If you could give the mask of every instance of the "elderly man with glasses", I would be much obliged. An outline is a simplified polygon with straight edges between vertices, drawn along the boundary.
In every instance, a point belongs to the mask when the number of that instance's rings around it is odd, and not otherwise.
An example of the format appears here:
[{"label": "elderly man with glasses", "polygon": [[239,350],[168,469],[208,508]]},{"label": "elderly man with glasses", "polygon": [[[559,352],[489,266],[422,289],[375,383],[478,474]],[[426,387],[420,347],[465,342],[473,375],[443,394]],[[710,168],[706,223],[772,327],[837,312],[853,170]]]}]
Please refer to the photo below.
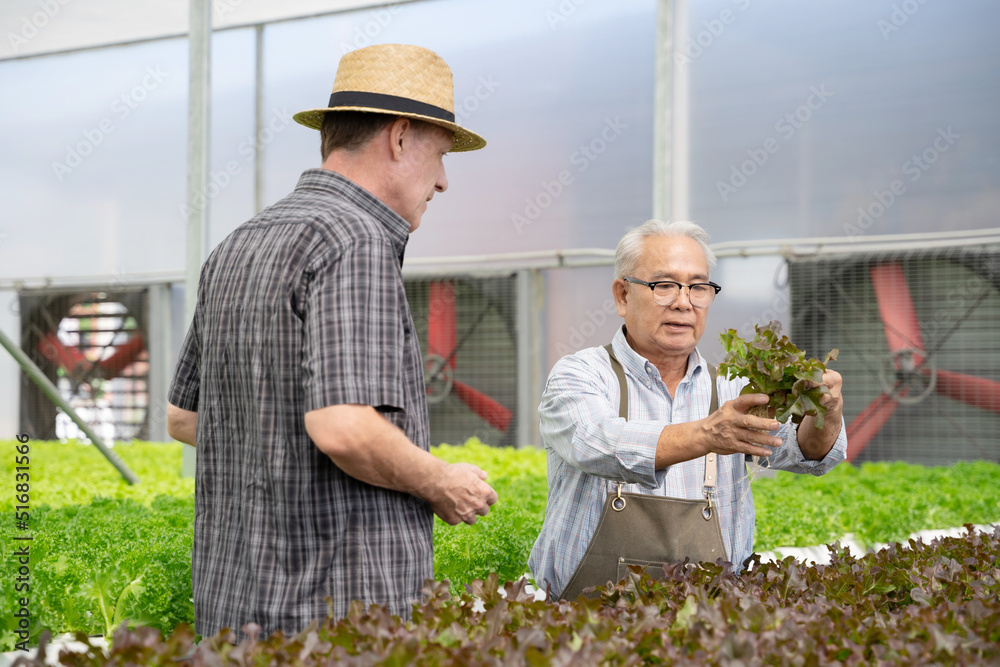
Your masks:
[{"label": "elderly man with glasses", "polygon": [[[695,223],[651,221],[626,233],[617,248],[613,289],[618,313],[625,321],[609,346],[590,348],[560,359],[550,373],[539,408],[541,433],[548,455],[549,496],[544,525],[528,560],[537,584],[554,597],[575,598],[585,587],[603,584],[623,573],[630,546],[666,543],[692,533],[696,542],[715,543],[718,548],[687,552],[683,543],[674,557],[638,557],[634,562],[662,575],[662,562],[709,553],[741,567],[752,553],[755,515],[746,461],[752,456],[763,457],[770,468],[821,476],[845,458],[847,444],[842,414],[841,376],[829,370],[822,379],[831,392],[823,399],[828,408],[824,428],[816,429],[813,417],[807,417],[797,426],[747,414],[748,408],[768,402],[764,394],[739,395],[748,381],[715,378],[715,371],[696,349],[705,329],[708,308],[722,288],[709,279],[715,260],[705,231]],[[624,507],[633,494],[702,503],[703,525],[694,520],[686,534],[683,527],[653,523],[626,523]],[[613,558],[619,567],[596,561]],[[624,402],[620,387],[628,387]]]}]

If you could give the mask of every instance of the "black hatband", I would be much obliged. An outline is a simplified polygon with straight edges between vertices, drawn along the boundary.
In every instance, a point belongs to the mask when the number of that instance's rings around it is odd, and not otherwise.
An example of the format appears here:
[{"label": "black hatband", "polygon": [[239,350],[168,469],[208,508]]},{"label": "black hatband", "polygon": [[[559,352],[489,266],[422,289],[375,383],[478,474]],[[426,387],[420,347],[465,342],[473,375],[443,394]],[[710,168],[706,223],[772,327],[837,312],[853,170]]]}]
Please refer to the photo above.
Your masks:
[{"label": "black hatband", "polygon": [[341,91],[331,94],[328,107],[366,107],[401,113],[415,114],[434,118],[450,122],[455,122],[455,114],[440,107],[411,99],[398,96],[370,92],[354,91]]}]

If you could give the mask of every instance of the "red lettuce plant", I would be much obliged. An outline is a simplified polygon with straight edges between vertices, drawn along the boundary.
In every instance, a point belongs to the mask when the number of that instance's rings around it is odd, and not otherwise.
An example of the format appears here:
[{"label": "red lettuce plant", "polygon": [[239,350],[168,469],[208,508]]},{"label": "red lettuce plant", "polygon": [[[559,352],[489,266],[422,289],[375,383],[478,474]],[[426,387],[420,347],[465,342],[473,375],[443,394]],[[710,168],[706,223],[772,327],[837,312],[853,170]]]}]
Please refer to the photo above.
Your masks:
[{"label": "red lettuce plant", "polygon": [[[59,664],[78,667],[141,665],[148,667],[245,667],[252,665],[315,667],[330,665],[593,665],[617,667],[644,665],[806,665],[843,667],[941,665],[1000,665],[1000,527],[989,533],[973,532],[971,524],[964,536],[925,543],[913,540],[856,558],[838,545],[831,545],[829,565],[808,565],[791,559],[766,563],[755,556],[746,572],[736,575],[728,563],[670,563],[657,581],[636,567],[618,584],[599,587],[600,599],[550,602],[535,600],[521,582],[500,586],[496,574],[469,585],[466,593],[453,595],[447,582],[427,582],[410,622],[391,615],[382,607],[353,604],[345,619],[317,621],[296,635],[262,637],[259,626],[244,625],[244,638],[226,630],[195,645],[192,629],[182,624],[165,640],[154,628],[117,629],[107,656],[97,647],[64,650]],[[42,666],[44,661],[20,657],[13,667]],[[82,633],[76,639],[89,643]]]},{"label": "red lettuce plant", "polygon": [[820,384],[828,362],[836,359],[839,352],[836,348],[827,354],[824,360],[810,359],[792,343],[788,337],[781,334],[781,323],[772,320],[767,327],[755,326],[755,337],[749,343],[740,338],[735,328],[720,334],[720,340],[727,355],[719,367],[719,373],[730,380],[742,376],[750,381],[740,394],[763,393],[771,397],[767,406],[759,406],[760,411],[750,411],[759,416],[767,416],[767,409],[773,407],[777,421],[785,424],[790,416],[797,425],[806,414],[816,416],[816,428],[822,428],[827,408],[818,402],[830,390]]}]

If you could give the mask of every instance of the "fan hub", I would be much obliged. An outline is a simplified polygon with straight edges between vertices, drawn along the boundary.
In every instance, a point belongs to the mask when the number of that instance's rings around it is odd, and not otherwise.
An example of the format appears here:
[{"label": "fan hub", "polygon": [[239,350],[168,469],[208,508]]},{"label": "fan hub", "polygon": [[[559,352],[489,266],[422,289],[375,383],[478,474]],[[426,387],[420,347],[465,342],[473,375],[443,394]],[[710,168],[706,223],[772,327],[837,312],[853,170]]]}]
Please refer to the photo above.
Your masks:
[{"label": "fan hub", "polygon": [[436,354],[428,354],[425,358],[425,371],[426,399],[429,404],[434,404],[443,400],[451,391],[454,381],[452,370],[444,357]]},{"label": "fan hub", "polygon": [[936,368],[931,358],[924,356],[923,351],[912,348],[903,348],[890,353],[880,369],[880,380],[884,391],[900,404],[915,404],[921,402],[934,391],[937,379]]}]

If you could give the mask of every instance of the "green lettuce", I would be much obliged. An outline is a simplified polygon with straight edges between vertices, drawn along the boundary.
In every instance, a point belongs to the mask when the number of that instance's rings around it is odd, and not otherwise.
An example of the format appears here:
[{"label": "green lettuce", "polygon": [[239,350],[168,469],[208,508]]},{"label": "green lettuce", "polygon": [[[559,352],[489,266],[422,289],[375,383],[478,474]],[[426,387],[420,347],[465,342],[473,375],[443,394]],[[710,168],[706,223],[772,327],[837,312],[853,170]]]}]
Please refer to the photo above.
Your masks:
[{"label": "green lettuce", "polygon": [[836,348],[827,354],[824,360],[807,359],[805,353],[797,348],[788,337],[781,334],[781,324],[772,320],[766,328],[755,325],[755,338],[749,342],[744,341],[734,328],[722,333],[719,337],[727,356],[719,366],[719,373],[728,379],[742,377],[750,381],[740,394],[757,393],[767,394],[771,399],[766,407],[775,409],[774,418],[784,424],[790,417],[795,424],[799,424],[804,416],[811,415],[816,417],[816,428],[822,428],[827,408],[819,402],[822,396],[829,393],[829,389],[821,383],[828,362],[836,359],[839,352]]}]

